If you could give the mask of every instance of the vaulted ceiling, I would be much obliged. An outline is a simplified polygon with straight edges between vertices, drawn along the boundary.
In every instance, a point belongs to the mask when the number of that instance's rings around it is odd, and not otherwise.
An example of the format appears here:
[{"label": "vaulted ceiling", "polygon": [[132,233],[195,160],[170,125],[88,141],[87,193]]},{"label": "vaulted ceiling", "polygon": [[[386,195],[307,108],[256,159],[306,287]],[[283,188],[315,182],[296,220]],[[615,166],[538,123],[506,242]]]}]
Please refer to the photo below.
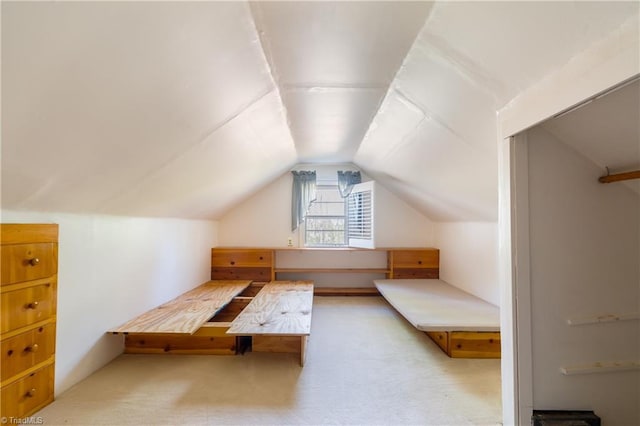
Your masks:
[{"label": "vaulted ceiling", "polygon": [[496,110],[594,44],[639,15],[638,2],[254,2],[2,2],[2,208],[17,209],[215,219],[298,163],[352,163],[434,220],[497,220],[497,153]]}]

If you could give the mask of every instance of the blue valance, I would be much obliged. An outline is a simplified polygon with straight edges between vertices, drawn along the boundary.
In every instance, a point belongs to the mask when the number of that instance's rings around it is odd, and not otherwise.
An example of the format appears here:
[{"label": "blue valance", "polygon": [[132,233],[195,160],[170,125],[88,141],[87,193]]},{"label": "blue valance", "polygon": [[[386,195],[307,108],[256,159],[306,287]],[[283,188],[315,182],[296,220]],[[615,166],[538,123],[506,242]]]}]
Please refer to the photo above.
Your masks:
[{"label": "blue valance", "polygon": [[352,190],[355,184],[361,183],[361,176],[360,171],[338,171],[338,188],[341,196],[344,198],[348,197]]}]

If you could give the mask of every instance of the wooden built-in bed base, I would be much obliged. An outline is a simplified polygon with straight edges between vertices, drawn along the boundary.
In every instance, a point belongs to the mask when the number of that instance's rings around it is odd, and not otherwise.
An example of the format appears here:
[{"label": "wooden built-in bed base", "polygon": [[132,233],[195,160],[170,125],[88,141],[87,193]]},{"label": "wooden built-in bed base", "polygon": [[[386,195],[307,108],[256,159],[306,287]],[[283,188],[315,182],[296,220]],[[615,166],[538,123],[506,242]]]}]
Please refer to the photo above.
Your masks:
[{"label": "wooden built-in bed base", "polygon": [[294,353],[299,355],[301,366],[305,363],[307,339],[310,333],[313,293],[313,281],[276,281],[269,283],[254,283],[250,280],[214,280],[203,284],[169,302],[147,312],[110,331],[112,334],[125,334],[125,353],[164,354],[200,354],[231,355],[244,352],[250,348],[252,352],[271,352]]},{"label": "wooden built-in bed base", "polygon": [[374,283],[382,295],[400,314],[418,329],[424,332],[451,358],[501,358],[499,313],[498,307],[448,284],[444,281],[433,279],[402,279],[400,280],[375,280]]}]

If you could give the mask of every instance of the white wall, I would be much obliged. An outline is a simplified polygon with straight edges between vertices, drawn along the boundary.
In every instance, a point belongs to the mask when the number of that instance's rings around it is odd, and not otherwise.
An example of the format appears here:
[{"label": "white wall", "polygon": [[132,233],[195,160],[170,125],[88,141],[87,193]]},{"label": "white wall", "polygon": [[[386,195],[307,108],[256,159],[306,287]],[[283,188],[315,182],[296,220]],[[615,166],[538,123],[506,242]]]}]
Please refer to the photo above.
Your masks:
[{"label": "white wall", "polygon": [[567,319],[606,314],[638,313],[640,296],[640,197],[622,184],[602,185],[596,179],[603,173],[600,168],[541,128],[528,131],[531,295],[533,380],[533,409],[593,409],[602,419],[604,424],[619,425],[637,424],[640,419],[640,370],[564,377],[559,371],[559,367],[614,361],[637,361],[640,357],[640,322],[636,320],[577,326],[567,326]]},{"label": "white wall", "polygon": [[23,212],[2,210],[2,223],[59,223],[59,255],[56,363],[56,394],[59,394],[104,365],[123,351],[122,336],[106,335],[106,331],[127,321],[138,314],[167,301],[209,279],[210,273],[210,249],[217,244],[217,226],[216,222],[172,219],[154,219],[108,216]]},{"label": "white wall", "polygon": [[278,178],[257,193],[228,212],[219,221],[218,242],[220,246],[246,246],[269,247],[286,247],[288,237],[294,238],[294,247],[299,245],[297,232],[291,232],[291,201],[292,179],[289,172]]},{"label": "white wall", "polygon": [[497,253],[498,225],[494,222],[455,222],[451,223],[435,223],[435,244],[440,250],[440,278],[445,281],[498,306],[500,305],[500,295],[497,271],[498,263]]},{"label": "white wall", "polygon": [[[292,175],[288,172],[230,211],[219,222],[219,245],[224,246],[247,246],[286,247],[288,237],[293,237],[295,247],[304,247],[303,238],[291,230],[291,201]],[[381,247],[419,247],[432,246],[434,242],[433,233],[433,223],[427,218],[380,185],[376,185],[376,246]]]}]

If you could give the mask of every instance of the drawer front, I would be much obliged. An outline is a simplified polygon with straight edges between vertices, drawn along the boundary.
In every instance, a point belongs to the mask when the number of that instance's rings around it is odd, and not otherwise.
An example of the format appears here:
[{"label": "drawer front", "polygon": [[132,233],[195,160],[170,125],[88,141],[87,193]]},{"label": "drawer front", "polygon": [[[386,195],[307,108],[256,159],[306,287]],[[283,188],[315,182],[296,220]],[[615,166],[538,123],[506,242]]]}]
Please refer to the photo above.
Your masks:
[{"label": "drawer front", "polygon": [[439,268],[439,251],[436,249],[431,249],[429,250],[403,250],[393,251],[393,267],[419,268]]},{"label": "drawer front", "polygon": [[0,369],[1,373],[0,377],[0,381],[4,381],[19,374],[35,365],[45,361],[51,357],[55,351],[55,324],[48,324],[4,340],[0,344]]},{"label": "drawer front", "polygon": [[242,249],[235,250],[223,249],[220,250],[212,249],[212,266],[217,267],[271,267],[272,263],[273,254],[272,250],[264,250]]},{"label": "drawer front", "polygon": [[32,414],[37,410],[53,400],[54,384],[54,366],[52,364],[36,371],[26,376],[20,380],[2,388],[2,416],[19,418]]},{"label": "drawer front", "polygon": [[1,284],[3,285],[27,281],[49,277],[57,273],[57,244],[53,243],[39,243],[35,244],[27,244],[5,245],[0,248],[1,266]]},{"label": "drawer front", "polygon": [[54,306],[54,281],[47,283],[12,291],[2,293],[1,298],[1,311],[0,315],[1,319],[0,332],[4,333],[8,331],[29,325],[47,319],[52,315]]},{"label": "drawer front", "polygon": [[271,274],[272,269],[268,267],[211,267],[211,280],[249,280],[263,282],[268,282],[272,280]]}]

